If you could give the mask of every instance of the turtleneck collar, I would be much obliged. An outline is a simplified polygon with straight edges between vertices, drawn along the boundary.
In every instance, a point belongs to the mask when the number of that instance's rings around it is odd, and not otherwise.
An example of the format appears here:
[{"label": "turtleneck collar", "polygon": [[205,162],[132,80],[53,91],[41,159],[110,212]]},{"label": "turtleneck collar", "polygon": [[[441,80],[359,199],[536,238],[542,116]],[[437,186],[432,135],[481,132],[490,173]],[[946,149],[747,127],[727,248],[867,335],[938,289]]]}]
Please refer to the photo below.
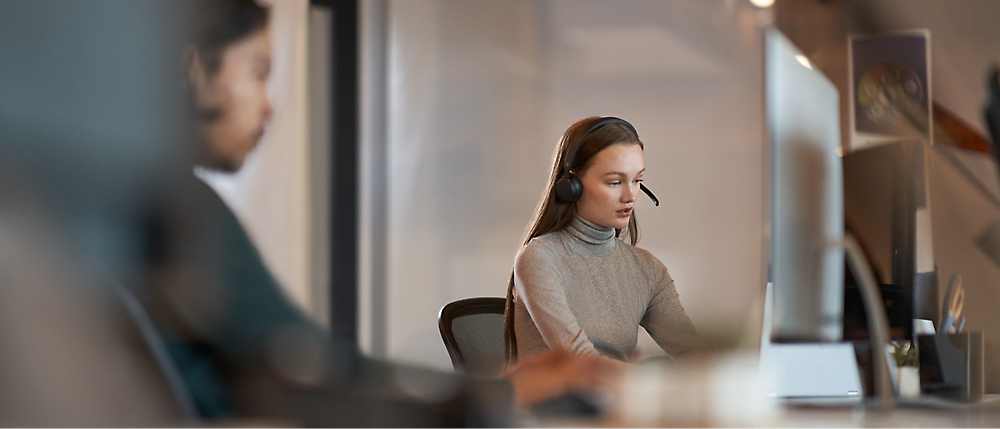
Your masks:
[{"label": "turtleneck collar", "polygon": [[609,244],[614,245],[615,236],[615,232],[614,228],[606,227],[598,225],[583,218],[577,214],[567,228],[568,232],[576,238],[586,243],[593,245],[602,245]]}]

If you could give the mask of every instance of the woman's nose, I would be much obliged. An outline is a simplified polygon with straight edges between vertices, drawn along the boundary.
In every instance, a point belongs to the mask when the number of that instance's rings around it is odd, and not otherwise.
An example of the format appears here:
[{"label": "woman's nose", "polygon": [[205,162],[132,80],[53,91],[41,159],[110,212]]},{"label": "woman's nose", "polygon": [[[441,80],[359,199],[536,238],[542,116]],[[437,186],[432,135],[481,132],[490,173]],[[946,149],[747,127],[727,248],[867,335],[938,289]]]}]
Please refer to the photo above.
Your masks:
[{"label": "woman's nose", "polygon": [[636,182],[627,186],[626,186],[622,196],[621,202],[627,203],[632,202],[636,199],[639,191],[639,186]]}]

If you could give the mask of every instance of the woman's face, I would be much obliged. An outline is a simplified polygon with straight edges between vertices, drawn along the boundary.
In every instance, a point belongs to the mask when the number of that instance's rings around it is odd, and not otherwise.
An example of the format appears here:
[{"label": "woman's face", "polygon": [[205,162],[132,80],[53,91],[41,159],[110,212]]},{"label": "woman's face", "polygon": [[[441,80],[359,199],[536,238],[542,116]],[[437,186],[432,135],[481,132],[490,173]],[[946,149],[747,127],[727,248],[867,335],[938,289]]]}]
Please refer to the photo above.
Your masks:
[{"label": "woman's face", "polygon": [[265,125],[273,112],[267,92],[266,85],[271,66],[271,48],[267,30],[261,29],[227,47],[223,52],[219,68],[214,75],[207,75],[198,61],[200,76],[193,76],[197,102],[201,110],[219,112],[216,117],[205,122],[201,127],[200,132],[205,145],[207,159],[201,161],[208,166],[228,171],[235,171],[241,168],[247,155],[255,148],[264,133]]},{"label": "woman's face", "polygon": [[577,213],[585,219],[602,226],[621,229],[627,227],[635,201],[640,191],[639,187],[644,171],[644,160],[642,148],[637,144],[614,144],[596,153],[591,164],[580,177],[583,187],[582,197],[576,202]]}]

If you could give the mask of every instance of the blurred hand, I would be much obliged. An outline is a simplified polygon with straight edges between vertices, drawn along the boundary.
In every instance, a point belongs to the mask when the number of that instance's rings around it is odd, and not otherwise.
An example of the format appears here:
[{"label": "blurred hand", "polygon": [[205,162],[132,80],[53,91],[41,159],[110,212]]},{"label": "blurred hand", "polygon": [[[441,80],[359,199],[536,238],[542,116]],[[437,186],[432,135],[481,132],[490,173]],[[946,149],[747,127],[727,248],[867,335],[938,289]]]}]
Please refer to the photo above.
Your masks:
[{"label": "blurred hand", "polygon": [[600,357],[574,355],[565,350],[558,349],[520,361],[517,366],[505,372],[504,376],[514,385],[516,403],[522,406],[533,405],[572,392],[591,392],[599,388],[610,388],[617,382],[625,365],[620,362]]}]

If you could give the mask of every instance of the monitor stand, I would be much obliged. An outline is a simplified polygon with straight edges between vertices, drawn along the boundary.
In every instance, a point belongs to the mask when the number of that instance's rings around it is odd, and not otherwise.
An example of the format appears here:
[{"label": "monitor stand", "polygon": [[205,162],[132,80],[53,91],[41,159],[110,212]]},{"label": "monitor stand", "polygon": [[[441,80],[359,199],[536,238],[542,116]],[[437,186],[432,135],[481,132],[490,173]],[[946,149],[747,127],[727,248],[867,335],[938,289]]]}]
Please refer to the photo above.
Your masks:
[{"label": "monitor stand", "polygon": [[[766,392],[776,397],[791,398],[837,398],[857,396],[859,403],[863,397],[852,343],[771,343],[773,287],[770,283],[766,287],[765,311],[762,335],[760,361],[761,380],[773,381],[774,387]],[[888,323],[883,302],[870,267],[861,248],[850,234],[845,234],[842,242],[830,244],[842,246],[850,269],[857,275],[868,320],[872,351],[882,351],[889,342]],[[895,397],[890,376],[894,364],[886,352],[873,352],[873,378],[875,405],[884,409],[893,406]]]},{"label": "monitor stand", "polygon": [[765,392],[768,396],[785,399],[791,402],[834,404],[853,404],[863,402],[863,392],[853,342],[823,343],[771,343],[771,324],[773,316],[773,286],[768,282],[765,292],[765,307],[760,350],[760,375],[767,385]]}]

